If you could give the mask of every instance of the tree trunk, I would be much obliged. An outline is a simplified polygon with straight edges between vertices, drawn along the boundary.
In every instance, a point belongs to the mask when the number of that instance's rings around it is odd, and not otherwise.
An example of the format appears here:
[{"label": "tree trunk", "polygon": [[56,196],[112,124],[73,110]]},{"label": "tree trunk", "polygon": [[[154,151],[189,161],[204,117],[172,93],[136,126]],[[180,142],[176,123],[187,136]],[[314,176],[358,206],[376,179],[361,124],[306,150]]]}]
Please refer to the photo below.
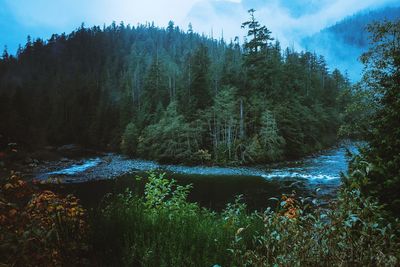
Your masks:
[{"label": "tree trunk", "polygon": [[243,100],[244,99],[240,98],[240,139],[243,140],[244,138],[244,115]]}]

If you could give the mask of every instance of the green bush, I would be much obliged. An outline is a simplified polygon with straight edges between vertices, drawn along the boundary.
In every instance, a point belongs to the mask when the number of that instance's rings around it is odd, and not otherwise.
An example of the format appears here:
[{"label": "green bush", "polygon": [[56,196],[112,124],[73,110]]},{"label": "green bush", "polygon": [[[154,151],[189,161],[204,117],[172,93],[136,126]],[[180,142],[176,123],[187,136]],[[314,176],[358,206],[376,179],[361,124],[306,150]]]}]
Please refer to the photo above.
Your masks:
[{"label": "green bush", "polygon": [[95,220],[93,238],[94,247],[99,259],[106,265],[118,266],[210,266],[217,264],[228,267],[231,256],[227,249],[234,234],[235,229],[215,213],[199,207],[197,204],[187,202],[186,199],[190,186],[182,186],[176,185],[175,181],[167,179],[162,175],[149,174],[148,180],[145,189],[144,197],[138,197],[130,191],[114,196],[107,200]]}]

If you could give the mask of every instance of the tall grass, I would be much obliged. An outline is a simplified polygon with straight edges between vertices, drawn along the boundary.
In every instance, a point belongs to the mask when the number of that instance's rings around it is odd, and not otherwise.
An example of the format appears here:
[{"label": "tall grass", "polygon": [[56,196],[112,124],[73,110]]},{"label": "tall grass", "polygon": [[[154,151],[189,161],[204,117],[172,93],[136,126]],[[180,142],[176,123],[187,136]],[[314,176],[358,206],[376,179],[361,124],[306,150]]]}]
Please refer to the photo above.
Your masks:
[{"label": "tall grass", "polygon": [[145,197],[141,198],[130,191],[109,198],[101,208],[98,215],[93,223],[93,244],[98,257],[104,265],[117,266],[211,266],[218,263],[226,266],[232,261],[232,256],[227,249],[234,235],[235,228],[230,226],[217,214],[201,208],[197,205],[186,201],[189,186],[179,186],[162,176],[150,175],[145,190]]},{"label": "tall grass", "polygon": [[105,199],[93,221],[92,243],[98,260],[98,265],[115,266],[211,266],[215,265],[226,266],[395,266],[399,264],[400,253],[399,240],[399,221],[388,222],[384,217],[382,208],[372,199],[362,197],[357,190],[350,191],[342,188],[336,202],[328,209],[315,208],[306,213],[302,201],[294,196],[284,196],[277,201],[279,207],[274,211],[268,209],[263,212],[246,213],[246,205],[238,198],[233,204],[228,204],[225,210],[219,213],[212,212],[186,200],[190,186],[181,186],[161,175],[151,173],[147,179],[144,197],[129,191]]}]

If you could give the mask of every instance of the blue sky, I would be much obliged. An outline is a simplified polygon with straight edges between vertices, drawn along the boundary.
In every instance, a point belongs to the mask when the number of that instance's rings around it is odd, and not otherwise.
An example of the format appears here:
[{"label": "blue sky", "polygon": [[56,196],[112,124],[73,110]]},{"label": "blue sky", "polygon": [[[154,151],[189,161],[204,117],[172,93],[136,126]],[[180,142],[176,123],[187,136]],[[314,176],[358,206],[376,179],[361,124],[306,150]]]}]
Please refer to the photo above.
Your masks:
[{"label": "blue sky", "polygon": [[347,16],[365,9],[372,9],[396,4],[399,0],[253,0],[139,0],[15,0],[0,0],[0,46],[1,50],[6,44],[10,53],[15,53],[18,45],[26,42],[27,35],[48,39],[52,33],[70,32],[80,26],[83,21],[88,26],[109,24],[113,21],[134,24],[154,21],[156,25],[165,27],[170,19],[183,29],[187,29],[187,24],[191,22],[195,31],[209,35],[212,31],[215,37],[220,37],[223,29],[225,39],[244,36],[244,32],[240,28],[241,23],[247,19],[247,10],[253,7],[257,9],[257,18],[271,29],[274,36],[280,40],[283,46],[293,46],[301,49],[299,44],[302,37],[312,34],[329,25]]}]

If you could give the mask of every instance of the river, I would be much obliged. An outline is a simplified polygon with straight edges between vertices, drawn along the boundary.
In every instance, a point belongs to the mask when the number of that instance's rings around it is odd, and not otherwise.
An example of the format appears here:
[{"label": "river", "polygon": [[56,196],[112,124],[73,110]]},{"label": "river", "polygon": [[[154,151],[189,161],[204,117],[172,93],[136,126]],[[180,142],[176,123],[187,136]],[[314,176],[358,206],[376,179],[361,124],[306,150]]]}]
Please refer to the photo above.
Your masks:
[{"label": "river", "polygon": [[195,201],[206,207],[219,210],[224,207],[226,203],[234,200],[235,196],[241,194],[248,205],[251,209],[261,209],[274,204],[269,199],[294,192],[304,198],[309,197],[322,204],[329,202],[334,197],[341,181],[340,177],[341,173],[346,173],[348,165],[347,150],[357,152],[356,144],[347,142],[331,149],[325,150],[320,153],[299,160],[264,166],[244,167],[223,167],[164,165],[151,161],[132,159],[117,154],[109,153],[98,156],[72,160],[65,160],[61,162],[49,162],[43,165],[35,172],[34,177],[39,180],[57,181],[50,186],[63,192],[74,193],[91,206],[96,205],[103,195],[109,192],[118,192],[123,191],[125,187],[138,187],[134,180],[135,175],[144,176],[146,171],[154,170],[158,172],[165,172],[169,178],[173,178],[181,184],[193,184],[193,188],[189,196],[190,201]]}]

